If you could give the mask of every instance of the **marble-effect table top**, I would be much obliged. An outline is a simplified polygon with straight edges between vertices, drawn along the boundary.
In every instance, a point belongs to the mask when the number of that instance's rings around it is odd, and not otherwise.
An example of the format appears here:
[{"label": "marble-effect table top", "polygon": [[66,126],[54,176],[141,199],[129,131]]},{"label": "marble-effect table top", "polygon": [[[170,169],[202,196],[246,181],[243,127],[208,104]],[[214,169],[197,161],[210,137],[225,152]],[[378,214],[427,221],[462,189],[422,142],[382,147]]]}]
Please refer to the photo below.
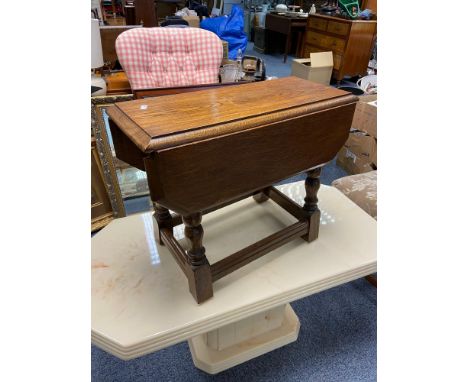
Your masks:
[{"label": "marble-effect table top", "polygon": [[[122,359],[131,359],[166,347],[257,313],[375,272],[376,268],[376,221],[334,188],[322,185],[318,194],[322,214],[319,238],[311,243],[296,239],[214,283],[214,297],[198,306],[189,292],[186,278],[166,248],[157,244],[154,238],[155,223],[151,213],[138,214],[115,220],[92,238],[92,341],[98,346]],[[204,244],[208,260],[212,263],[295,222],[295,218],[271,201],[260,204],[249,198],[204,216],[202,222],[205,231]],[[303,181],[277,187],[301,205],[305,194]],[[182,225],[175,227],[175,236],[184,241]]]}]

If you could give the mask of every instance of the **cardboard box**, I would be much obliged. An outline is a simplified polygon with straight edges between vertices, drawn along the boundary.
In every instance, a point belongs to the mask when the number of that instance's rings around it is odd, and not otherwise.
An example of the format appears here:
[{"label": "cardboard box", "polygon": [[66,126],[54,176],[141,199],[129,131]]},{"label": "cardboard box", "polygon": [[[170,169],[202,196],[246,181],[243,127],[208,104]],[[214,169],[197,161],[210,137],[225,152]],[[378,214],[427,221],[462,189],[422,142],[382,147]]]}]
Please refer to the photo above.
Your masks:
[{"label": "cardboard box", "polygon": [[375,140],[375,148],[369,158],[371,163],[377,167],[377,140]]},{"label": "cardboard box", "polygon": [[377,95],[361,96],[357,105],[348,139],[343,147],[338,154],[336,163],[346,170],[349,174],[357,174],[377,169]]},{"label": "cardboard box", "polygon": [[377,139],[377,95],[371,95],[369,96],[363,96],[359,97],[359,101],[356,108],[352,123],[352,129],[356,129],[365,132],[369,135]]},{"label": "cardboard box", "polygon": [[377,94],[374,94],[370,95],[362,95],[358,97],[360,102],[368,103],[372,101],[377,101]]},{"label": "cardboard box", "polygon": [[236,64],[237,66],[237,61],[226,59],[223,58],[221,65],[222,66],[230,64]]},{"label": "cardboard box", "polygon": [[376,165],[376,161],[374,162],[373,158],[376,158],[377,142],[375,138],[368,135],[364,132],[358,130],[354,130],[350,132],[348,139],[345,144],[345,147],[349,149],[353,153],[364,160],[367,160],[371,163],[373,163]]},{"label": "cardboard box", "polygon": [[369,162],[367,158],[360,157],[353,153],[347,148],[343,147],[338,153],[336,163],[351,175],[363,173],[375,170],[377,168]]},{"label": "cardboard box", "polygon": [[195,27],[199,28],[200,24],[200,21],[199,16],[183,16],[182,18],[188,22],[190,28],[191,27]]},{"label": "cardboard box", "polygon": [[326,85],[329,85],[333,69],[333,53],[331,51],[327,52],[310,53],[310,58],[300,59],[293,59],[291,66],[291,75],[308,80]]}]

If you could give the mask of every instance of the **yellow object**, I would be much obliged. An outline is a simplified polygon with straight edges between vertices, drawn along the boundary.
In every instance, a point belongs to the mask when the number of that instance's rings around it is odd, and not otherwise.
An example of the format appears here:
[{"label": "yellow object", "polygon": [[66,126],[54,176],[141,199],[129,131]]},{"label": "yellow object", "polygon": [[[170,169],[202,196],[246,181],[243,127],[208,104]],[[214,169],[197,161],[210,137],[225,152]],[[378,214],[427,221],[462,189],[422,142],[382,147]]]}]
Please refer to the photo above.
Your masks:
[{"label": "yellow object", "polygon": [[198,28],[200,24],[200,20],[198,16],[183,16],[182,18],[188,22],[189,26],[190,27],[194,27]]}]

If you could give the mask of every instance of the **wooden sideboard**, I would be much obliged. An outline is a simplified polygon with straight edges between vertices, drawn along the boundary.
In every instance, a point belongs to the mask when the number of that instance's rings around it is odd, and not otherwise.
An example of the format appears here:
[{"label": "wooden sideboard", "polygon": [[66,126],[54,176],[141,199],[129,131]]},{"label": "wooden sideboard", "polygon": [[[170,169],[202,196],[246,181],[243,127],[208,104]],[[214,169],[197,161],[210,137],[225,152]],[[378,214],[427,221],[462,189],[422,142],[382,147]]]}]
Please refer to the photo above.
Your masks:
[{"label": "wooden sideboard", "polygon": [[344,76],[349,76],[366,75],[368,66],[377,32],[377,20],[349,20],[317,14],[308,17],[305,35],[303,39],[301,54],[302,57],[308,58],[310,53],[326,51],[332,51],[334,63],[333,72],[333,76],[337,81],[341,81]]}]

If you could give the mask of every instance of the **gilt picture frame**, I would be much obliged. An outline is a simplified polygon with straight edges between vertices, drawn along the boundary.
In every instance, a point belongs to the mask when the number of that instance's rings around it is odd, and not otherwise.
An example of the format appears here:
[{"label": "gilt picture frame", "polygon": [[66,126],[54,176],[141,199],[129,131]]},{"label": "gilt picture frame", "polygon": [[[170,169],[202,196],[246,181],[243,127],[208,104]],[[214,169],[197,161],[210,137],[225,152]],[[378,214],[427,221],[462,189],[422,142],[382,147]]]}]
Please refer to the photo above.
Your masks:
[{"label": "gilt picture frame", "polygon": [[114,162],[114,159],[106,126],[106,118],[105,109],[109,106],[117,102],[129,101],[135,99],[132,93],[123,95],[101,96],[91,97],[91,133],[94,137],[96,141],[96,146],[102,166],[103,178],[113,211],[114,218],[123,217],[126,215],[124,203]]}]

